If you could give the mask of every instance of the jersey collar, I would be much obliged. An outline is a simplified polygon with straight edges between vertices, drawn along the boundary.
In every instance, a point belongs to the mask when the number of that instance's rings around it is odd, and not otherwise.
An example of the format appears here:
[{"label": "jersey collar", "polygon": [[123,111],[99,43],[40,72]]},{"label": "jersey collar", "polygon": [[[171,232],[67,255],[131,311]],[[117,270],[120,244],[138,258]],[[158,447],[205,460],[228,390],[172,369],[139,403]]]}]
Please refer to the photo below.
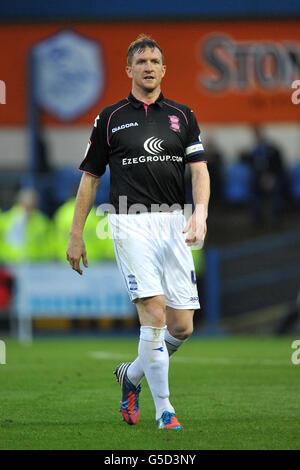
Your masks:
[{"label": "jersey collar", "polygon": [[[127,98],[130,103],[137,109],[140,107],[141,107],[145,104],[143,102],[134,97],[134,96],[131,91]],[[163,104],[163,101],[164,97],[162,93],[161,92],[158,98],[153,104],[157,104],[158,106],[162,108]]]}]

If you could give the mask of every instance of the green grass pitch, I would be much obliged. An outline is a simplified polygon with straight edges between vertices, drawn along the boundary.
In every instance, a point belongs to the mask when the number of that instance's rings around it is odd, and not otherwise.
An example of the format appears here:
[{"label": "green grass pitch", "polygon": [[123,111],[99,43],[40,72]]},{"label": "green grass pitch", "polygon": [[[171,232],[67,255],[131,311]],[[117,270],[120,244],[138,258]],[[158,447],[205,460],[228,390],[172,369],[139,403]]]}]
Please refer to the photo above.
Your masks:
[{"label": "green grass pitch", "polygon": [[148,386],[144,380],[140,399],[141,414],[139,423],[135,426],[129,426],[122,421],[119,406],[121,395],[120,388],[113,375],[114,368],[120,362],[135,359],[138,339],[119,337],[103,337],[88,339],[35,339],[32,345],[23,345],[11,340],[6,340],[6,364],[0,366],[0,449],[48,449],[143,450],[260,449],[300,449],[300,365],[295,365],[291,362],[293,338],[226,338],[202,339],[194,335],[170,360],[170,380],[171,400],[180,421],[184,428],[182,431],[163,431],[156,428],[154,406]]}]

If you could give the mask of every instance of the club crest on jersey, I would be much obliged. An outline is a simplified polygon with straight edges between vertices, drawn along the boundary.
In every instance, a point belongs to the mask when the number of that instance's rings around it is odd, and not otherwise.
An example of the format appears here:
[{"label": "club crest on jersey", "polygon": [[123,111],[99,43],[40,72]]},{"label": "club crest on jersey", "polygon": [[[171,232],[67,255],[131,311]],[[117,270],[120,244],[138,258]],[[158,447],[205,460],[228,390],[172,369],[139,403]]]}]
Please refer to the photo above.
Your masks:
[{"label": "club crest on jersey", "polygon": [[180,132],[180,126],[179,117],[175,115],[169,115],[169,121],[171,130],[175,131],[176,132]]}]

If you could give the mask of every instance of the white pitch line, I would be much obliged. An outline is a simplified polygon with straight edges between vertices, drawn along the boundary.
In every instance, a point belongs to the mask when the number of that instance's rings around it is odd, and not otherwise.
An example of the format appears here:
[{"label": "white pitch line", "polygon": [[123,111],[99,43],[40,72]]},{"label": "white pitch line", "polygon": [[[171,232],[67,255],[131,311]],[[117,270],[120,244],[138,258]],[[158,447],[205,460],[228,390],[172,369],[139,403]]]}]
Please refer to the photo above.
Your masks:
[{"label": "white pitch line", "polygon": [[[178,357],[172,357],[170,362],[189,363],[196,363],[206,365],[214,364],[215,365],[251,365],[272,366],[287,365],[291,364],[290,359],[282,360],[277,360],[267,359],[259,361],[248,359],[244,359],[244,360],[232,358],[218,357],[213,358],[203,357],[184,357],[180,356]],[[134,360],[134,358],[127,357],[123,354],[119,353],[112,353],[104,351],[93,351],[88,354],[96,359],[107,360],[121,360],[125,361]]]},{"label": "white pitch line", "polygon": [[115,359],[120,359],[126,360],[126,358],[124,359],[124,354],[118,353],[111,353],[103,351],[93,351],[95,352],[90,352],[90,356],[91,356],[97,359],[108,359],[106,360]]}]

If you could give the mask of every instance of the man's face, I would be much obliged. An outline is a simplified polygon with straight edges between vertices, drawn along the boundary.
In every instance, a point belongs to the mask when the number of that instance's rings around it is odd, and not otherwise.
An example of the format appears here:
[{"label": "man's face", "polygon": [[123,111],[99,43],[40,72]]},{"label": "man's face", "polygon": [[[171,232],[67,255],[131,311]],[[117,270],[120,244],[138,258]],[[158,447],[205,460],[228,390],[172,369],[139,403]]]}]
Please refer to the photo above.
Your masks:
[{"label": "man's face", "polygon": [[145,48],[144,50],[136,51],[133,56],[131,66],[127,66],[126,69],[127,75],[131,78],[133,82],[133,86],[136,86],[144,90],[149,92],[154,90],[160,87],[161,81],[165,74],[166,68],[164,64],[163,66],[161,52],[156,48],[153,49],[149,48]]}]

